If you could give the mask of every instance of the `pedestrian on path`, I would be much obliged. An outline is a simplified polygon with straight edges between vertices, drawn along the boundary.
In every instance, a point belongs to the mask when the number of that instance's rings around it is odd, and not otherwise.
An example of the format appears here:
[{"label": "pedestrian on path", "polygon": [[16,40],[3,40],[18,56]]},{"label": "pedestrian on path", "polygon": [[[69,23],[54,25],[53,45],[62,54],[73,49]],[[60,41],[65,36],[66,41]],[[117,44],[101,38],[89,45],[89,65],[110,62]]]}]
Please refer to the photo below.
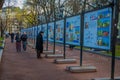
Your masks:
[{"label": "pedestrian on path", "polygon": [[11,38],[11,43],[15,42],[14,41],[14,36],[15,34],[13,32],[10,34]]},{"label": "pedestrian on path", "polygon": [[76,46],[73,45],[69,45],[70,50],[74,50],[72,49]]},{"label": "pedestrian on path", "polygon": [[37,58],[42,58],[41,55],[42,52],[43,54],[43,32],[41,30],[40,33],[37,35],[36,40],[36,47],[35,47],[37,54]]},{"label": "pedestrian on path", "polygon": [[21,36],[22,44],[24,52],[25,50],[26,52],[27,46],[27,35],[25,31]]},{"label": "pedestrian on path", "polygon": [[17,52],[21,52],[21,42],[20,33],[18,33],[20,32],[16,33],[16,38],[15,36],[16,44],[16,50]]}]

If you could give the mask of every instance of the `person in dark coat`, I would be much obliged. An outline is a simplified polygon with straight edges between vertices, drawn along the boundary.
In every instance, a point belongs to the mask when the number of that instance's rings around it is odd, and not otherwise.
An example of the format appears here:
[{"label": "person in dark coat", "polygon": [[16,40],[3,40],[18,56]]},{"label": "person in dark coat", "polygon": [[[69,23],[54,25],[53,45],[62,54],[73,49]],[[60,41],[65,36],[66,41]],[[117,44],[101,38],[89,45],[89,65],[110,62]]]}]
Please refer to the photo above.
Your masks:
[{"label": "person in dark coat", "polygon": [[11,43],[15,42],[14,41],[14,33],[11,33]]},{"label": "person in dark coat", "polygon": [[69,45],[70,50],[74,50],[72,49],[76,46],[73,45]]},{"label": "person in dark coat", "polygon": [[21,52],[21,40],[19,32],[16,34],[15,41],[16,39],[16,50],[17,52]]},{"label": "person in dark coat", "polygon": [[26,51],[27,47],[27,37],[28,39],[26,32],[24,32],[21,36],[22,46],[23,44],[23,50]]},{"label": "person in dark coat", "polygon": [[36,47],[35,47],[37,54],[37,58],[41,58],[41,53],[43,53],[43,32],[41,30],[40,33],[37,35],[36,40]]}]

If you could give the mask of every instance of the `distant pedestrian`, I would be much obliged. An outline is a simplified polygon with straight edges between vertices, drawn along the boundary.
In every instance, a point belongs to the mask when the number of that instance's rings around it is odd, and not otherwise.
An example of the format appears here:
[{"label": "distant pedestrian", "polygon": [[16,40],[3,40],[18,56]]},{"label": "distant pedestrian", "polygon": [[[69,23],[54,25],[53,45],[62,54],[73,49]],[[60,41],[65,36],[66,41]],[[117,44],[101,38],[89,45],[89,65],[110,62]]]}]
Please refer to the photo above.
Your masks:
[{"label": "distant pedestrian", "polygon": [[5,32],[5,37],[8,38],[9,37],[9,33],[7,32]]},{"label": "distant pedestrian", "polygon": [[35,47],[37,54],[37,58],[42,58],[41,55],[42,52],[43,54],[43,32],[41,30],[40,33],[37,35],[36,40],[36,47]]},{"label": "distant pedestrian", "polygon": [[11,43],[15,42],[14,41],[14,36],[15,34],[13,32],[10,34],[11,38]]},{"label": "distant pedestrian", "polygon": [[16,50],[17,52],[21,52],[21,40],[19,32],[17,33],[16,34],[16,38],[15,36],[16,44]]},{"label": "distant pedestrian", "polygon": [[22,44],[24,52],[25,50],[26,52],[27,46],[27,35],[25,31],[21,36]]},{"label": "distant pedestrian", "polygon": [[69,45],[70,50],[74,50],[72,49],[76,46],[73,45]]}]

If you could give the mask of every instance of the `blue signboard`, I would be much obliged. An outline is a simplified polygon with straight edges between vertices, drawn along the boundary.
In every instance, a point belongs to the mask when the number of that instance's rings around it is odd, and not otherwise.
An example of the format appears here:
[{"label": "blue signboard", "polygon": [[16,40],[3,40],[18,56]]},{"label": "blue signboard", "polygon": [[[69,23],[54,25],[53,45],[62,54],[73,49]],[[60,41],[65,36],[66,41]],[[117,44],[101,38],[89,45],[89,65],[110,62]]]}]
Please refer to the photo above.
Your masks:
[{"label": "blue signboard", "polygon": [[110,8],[107,8],[103,9],[87,13],[84,15],[84,44],[83,42],[84,46],[94,48],[104,49],[108,50],[110,49],[111,37],[111,31],[112,15],[112,9]]},{"label": "blue signboard", "polygon": [[81,22],[80,24],[81,19],[80,21],[80,15],[72,17],[66,19],[66,42],[67,44],[76,45],[80,45],[80,26]]},{"label": "blue signboard", "polygon": [[64,32],[64,20],[59,20],[61,21],[57,21],[56,24],[56,42],[58,42],[63,43],[64,37],[63,38]]},{"label": "blue signboard", "polygon": [[48,39],[49,41],[53,41],[54,39],[54,22],[52,22],[48,24]]},{"label": "blue signboard", "polygon": [[34,36],[34,27],[32,27],[31,31],[32,29],[31,33],[31,37],[33,40]]},{"label": "blue signboard", "polygon": [[41,25],[36,26],[39,28],[37,28],[38,32],[38,34],[41,30]]},{"label": "blue signboard", "polygon": [[33,26],[33,31],[32,35],[33,34],[32,36],[33,40],[36,36],[36,26]]},{"label": "blue signboard", "polygon": [[41,31],[45,32],[44,33],[43,38],[43,40],[47,40],[47,24],[43,24],[42,26],[41,24]]},{"label": "blue signboard", "polygon": [[35,25],[33,28],[33,40],[35,37]]},{"label": "blue signboard", "polygon": [[21,31],[21,35],[24,31],[24,30],[23,28]]},{"label": "blue signboard", "polygon": [[27,28],[25,32],[26,32],[28,39],[29,37],[29,28]]},{"label": "blue signboard", "polygon": [[32,38],[32,28],[30,28],[29,33],[30,38]]}]

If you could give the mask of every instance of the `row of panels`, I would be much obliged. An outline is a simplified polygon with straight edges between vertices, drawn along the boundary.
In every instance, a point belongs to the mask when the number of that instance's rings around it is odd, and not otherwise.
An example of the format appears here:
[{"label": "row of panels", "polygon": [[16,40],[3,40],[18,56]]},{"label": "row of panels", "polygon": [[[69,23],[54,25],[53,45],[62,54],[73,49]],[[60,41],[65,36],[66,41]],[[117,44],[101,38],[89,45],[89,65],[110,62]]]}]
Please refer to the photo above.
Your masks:
[{"label": "row of panels", "polygon": [[[112,10],[109,6],[108,8],[101,9],[96,11],[89,12],[84,14],[84,24],[82,34],[81,31],[82,27],[81,24],[81,20],[82,20],[80,15],[75,16],[64,19],[66,20],[61,20],[54,22],[56,23],[52,22],[48,23],[48,27],[47,24],[40,25],[36,26],[31,27],[33,28],[22,29],[21,32],[27,32],[27,34],[29,37],[30,38],[35,38],[40,31],[44,31],[44,40],[47,40],[47,35],[49,41],[54,41],[54,34],[55,36],[55,41],[61,43],[65,42],[64,41],[64,36],[65,36],[66,44],[76,45],[78,46],[80,45],[81,37],[82,35],[83,37],[83,46],[87,47],[103,49],[108,50],[110,50],[111,46],[111,33],[112,17]],[[54,32],[54,27],[55,29],[55,35]],[[47,33],[48,30],[48,35]],[[64,33],[65,31],[65,34]]]}]

